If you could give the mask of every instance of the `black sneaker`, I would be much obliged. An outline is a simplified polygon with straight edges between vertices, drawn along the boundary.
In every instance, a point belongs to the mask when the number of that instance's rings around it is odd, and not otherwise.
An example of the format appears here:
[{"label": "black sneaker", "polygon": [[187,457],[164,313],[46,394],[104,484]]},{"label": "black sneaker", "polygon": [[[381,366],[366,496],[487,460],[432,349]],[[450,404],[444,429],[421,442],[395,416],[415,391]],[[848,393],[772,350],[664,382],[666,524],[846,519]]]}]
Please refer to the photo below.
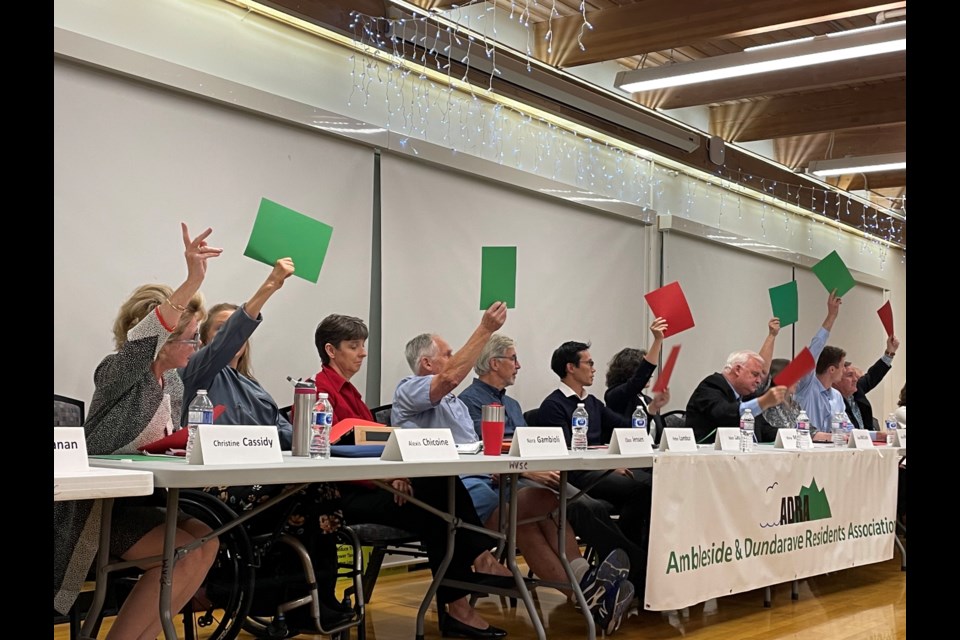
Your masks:
[{"label": "black sneaker", "polygon": [[605,593],[617,583],[628,576],[630,568],[629,556],[620,548],[612,550],[602,563],[589,569],[580,580],[580,587],[586,601],[588,608],[592,611],[603,602]]},{"label": "black sneaker", "polygon": [[593,612],[595,622],[600,630],[607,635],[613,634],[620,626],[627,609],[634,597],[634,586],[628,579],[622,579],[607,591],[601,603]]}]

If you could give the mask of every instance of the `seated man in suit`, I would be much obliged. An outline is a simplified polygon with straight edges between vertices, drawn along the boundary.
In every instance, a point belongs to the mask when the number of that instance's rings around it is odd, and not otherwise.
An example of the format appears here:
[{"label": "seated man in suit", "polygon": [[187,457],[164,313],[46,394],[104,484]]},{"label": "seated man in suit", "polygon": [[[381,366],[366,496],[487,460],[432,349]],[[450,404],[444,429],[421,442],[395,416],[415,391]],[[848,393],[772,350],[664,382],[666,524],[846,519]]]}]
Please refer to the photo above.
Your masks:
[{"label": "seated man in suit", "polygon": [[841,380],[833,385],[835,389],[839,391],[843,399],[847,415],[853,424],[854,428],[861,429],[874,430],[872,406],[866,394],[876,387],[891,368],[893,359],[899,346],[899,341],[893,334],[887,338],[885,351],[882,357],[873,364],[865,374],[849,362],[845,362]]},{"label": "seated man in suit", "polygon": [[722,371],[710,375],[698,384],[687,403],[685,418],[686,426],[692,428],[697,443],[714,443],[717,428],[738,427],[741,416],[748,408],[756,418],[766,409],[782,403],[786,391],[786,387],[776,386],[763,391],[768,381],[769,367],[772,357],[776,337],[780,328],[779,319],[773,318],[768,323],[768,333],[759,352],[745,350],[732,352],[728,357]]},{"label": "seated man in suit", "polygon": [[[482,406],[496,402],[504,406],[505,434],[513,434],[516,428],[523,428],[526,424],[520,404],[506,393],[506,387],[514,384],[521,368],[514,340],[499,333],[493,335],[480,353],[474,368],[478,376],[469,387],[459,394],[459,398],[468,407],[478,437],[482,437],[481,428]],[[630,560],[629,578],[640,595],[645,584],[646,549],[626,537],[616,522],[611,519],[609,510],[605,503],[588,495],[583,495],[576,500],[568,502],[567,515],[570,523],[582,541],[592,546],[600,558],[604,558],[616,549],[624,549]],[[521,473],[521,486],[546,486],[554,490],[559,488],[559,473],[555,471]],[[569,498],[580,492],[574,483],[568,482],[566,494]]]}]

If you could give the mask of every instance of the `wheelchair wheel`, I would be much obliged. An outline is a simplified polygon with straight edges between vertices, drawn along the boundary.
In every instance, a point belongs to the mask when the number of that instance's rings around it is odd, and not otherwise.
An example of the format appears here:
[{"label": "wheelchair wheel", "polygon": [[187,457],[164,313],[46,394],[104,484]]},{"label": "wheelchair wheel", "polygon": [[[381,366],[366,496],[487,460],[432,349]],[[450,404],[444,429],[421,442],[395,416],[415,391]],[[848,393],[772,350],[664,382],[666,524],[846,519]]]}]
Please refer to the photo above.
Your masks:
[{"label": "wheelchair wheel", "polygon": [[[188,640],[198,637],[198,629],[204,629],[204,636],[210,640],[233,640],[240,632],[249,610],[254,587],[255,573],[253,566],[253,555],[250,541],[243,526],[238,526],[222,534],[219,539],[220,546],[217,557],[204,582],[203,591],[208,601],[201,611],[193,608],[196,602],[187,605],[183,612],[185,636]],[[199,490],[183,490],[180,494],[180,507],[183,512],[200,520],[215,529],[235,519],[236,513],[214,496]]]}]

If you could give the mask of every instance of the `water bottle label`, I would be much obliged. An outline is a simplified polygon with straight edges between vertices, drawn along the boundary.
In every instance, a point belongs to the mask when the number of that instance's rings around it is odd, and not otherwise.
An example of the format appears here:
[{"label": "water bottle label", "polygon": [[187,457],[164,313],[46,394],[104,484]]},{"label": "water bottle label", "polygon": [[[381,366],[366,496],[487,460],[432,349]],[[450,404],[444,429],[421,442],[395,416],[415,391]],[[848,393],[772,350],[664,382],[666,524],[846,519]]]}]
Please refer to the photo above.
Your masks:
[{"label": "water bottle label", "polygon": [[332,426],[332,412],[318,412],[320,411],[314,413],[315,426],[325,426],[329,427]]},{"label": "water bottle label", "polygon": [[632,418],[632,428],[646,429],[646,420],[642,418]]},{"label": "water bottle label", "polygon": [[188,412],[188,424],[213,424],[213,410],[204,410],[190,409]]},{"label": "water bottle label", "polygon": [[572,423],[572,427],[587,427],[587,418],[583,417],[574,417]]}]

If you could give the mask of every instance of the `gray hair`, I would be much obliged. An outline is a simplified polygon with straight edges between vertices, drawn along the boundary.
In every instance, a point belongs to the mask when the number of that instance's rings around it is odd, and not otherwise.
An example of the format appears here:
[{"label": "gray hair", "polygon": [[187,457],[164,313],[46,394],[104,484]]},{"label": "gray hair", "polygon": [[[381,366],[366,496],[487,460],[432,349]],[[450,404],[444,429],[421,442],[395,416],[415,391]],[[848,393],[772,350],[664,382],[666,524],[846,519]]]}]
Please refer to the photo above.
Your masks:
[{"label": "gray hair", "polygon": [[729,355],[722,371],[729,371],[738,365],[744,365],[749,361],[754,359],[759,361],[761,365],[765,364],[764,358],[756,352],[748,350],[743,350],[739,351],[735,351]]},{"label": "gray hair", "polygon": [[437,355],[438,350],[434,339],[436,334],[428,333],[424,333],[415,337],[408,342],[405,347],[405,356],[408,364],[414,374],[419,374],[419,363],[422,357],[432,357]]},{"label": "gray hair", "polygon": [[490,361],[494,358],[504,356],[507,350],[515,346],[515,341],[511,338],[501,334],[493,334],[486,344],[483,348],[476,362],[474,369],[478,376],[483,376],[491,371]]}]

